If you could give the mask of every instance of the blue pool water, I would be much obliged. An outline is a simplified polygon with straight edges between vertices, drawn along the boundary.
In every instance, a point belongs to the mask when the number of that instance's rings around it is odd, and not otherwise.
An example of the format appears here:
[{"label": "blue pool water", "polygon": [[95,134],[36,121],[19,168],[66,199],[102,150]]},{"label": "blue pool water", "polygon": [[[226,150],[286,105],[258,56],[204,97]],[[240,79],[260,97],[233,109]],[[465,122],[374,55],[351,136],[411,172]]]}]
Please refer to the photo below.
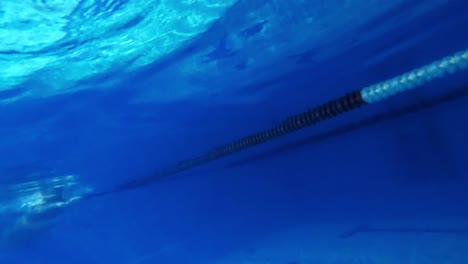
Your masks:
[{"label": "blue pool water", "polygon": [[[2,0],[0,10],[0,263],[18,264],[95,263],[138,264],[154,263],[281,264],[468,263],[468,68],[468,4],[461,0],[392,1],[362,0],[179,0],[32,0],[24,1]],[[321,107],[316,107],[355,91],[360,95]],[[337,115],[357,101],[363,107]]]}]

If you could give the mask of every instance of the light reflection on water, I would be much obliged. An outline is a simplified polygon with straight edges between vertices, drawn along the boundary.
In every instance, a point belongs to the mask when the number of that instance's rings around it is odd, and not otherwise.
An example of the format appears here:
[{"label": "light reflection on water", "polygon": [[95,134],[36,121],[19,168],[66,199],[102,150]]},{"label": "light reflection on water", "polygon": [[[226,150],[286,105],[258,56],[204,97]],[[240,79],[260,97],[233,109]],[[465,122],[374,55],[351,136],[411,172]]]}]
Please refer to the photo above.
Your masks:
[{"label": "light reflection on water", "polygon": [[[260,0],[252,1],[218,0],[175,1],[169,0],[148,1],[144,0],[90,0],[20,1],[6,0],[0,2],[0,102],[14,102],[21,98],[44,97],[87,89],[118,87],[130,73],[138,73],[159,63],[166,67],[176,62],[177,66],[159,75],[151,70],[150,79],[132,83],[133,88],[141,90],[145,101],[171,101],[199,94],[207,94],[232,89],[229,84],[235,83],[237,88],[262,79],[289,71],[299,66],[293,61],[278,63],[278,59],[303,54],[312,54],[301,58],[307,62],[319,62],[346,50],[346,45],[336,46],[331,43],[350,43],[349,34],[358,28],[399,6],[406,1],[372,1],[358,0],[304,1]],[[430,11],[444,4],[442,0],[430,0],[420,4],[416,3],[409,9],[402,10],[400,23],[413,19],[415,15]],[[383,23],[379,30],[368,31],[367,36],[382,34],[392,27]],[[214,83],[224,83],[213,88]]]},{"label": "light reflection on water", "polygon": [[[129,71],[155,61],[161,56],[175,50],[185,41],[204,31],[236,1],[215,1],[209,0],[189,1],[184,4],[178,1],[164,1],[126,0],[116,1],[92,0],[18,1],[6,0],[0,2],[0,91],[11,89],[32,79],[46,79],[52,88],[43,90],[41,94],[55,94],[62,89],[69,88],[72,83],[104,72],[117,65],[126,65],[132,61]],[[32,91],[28,91],[21,96],[31,95]],[[46,78],[42,77],[38,74],[47,74]]]}]

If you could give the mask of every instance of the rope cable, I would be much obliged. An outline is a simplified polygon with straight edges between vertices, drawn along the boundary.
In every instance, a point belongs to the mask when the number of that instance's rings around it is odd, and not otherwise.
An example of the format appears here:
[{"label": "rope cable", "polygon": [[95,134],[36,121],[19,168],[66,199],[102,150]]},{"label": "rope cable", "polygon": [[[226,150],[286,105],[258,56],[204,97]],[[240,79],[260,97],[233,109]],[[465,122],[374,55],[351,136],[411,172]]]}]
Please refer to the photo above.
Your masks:
[{"label": "rope cable", "polygon": [[167,167],[152,175],[125,182],[108,191],[91,193],[83,198],[92,198],[142,187],[149,185],[176,174],[244,150],[307,127],[315,125],[321,122],[335,117],[368,104],[376,103],[389,98],[396,94],[422,86],[435,79],[441,78],[447,75],[466,69],[468,66],[468,49],[466,49],[424,66],[382,82],[357,90],[313,108],[304,112],[287,118],[277,126],[247,136],[220,146],[197,157],[179,162],[171,166]]}]

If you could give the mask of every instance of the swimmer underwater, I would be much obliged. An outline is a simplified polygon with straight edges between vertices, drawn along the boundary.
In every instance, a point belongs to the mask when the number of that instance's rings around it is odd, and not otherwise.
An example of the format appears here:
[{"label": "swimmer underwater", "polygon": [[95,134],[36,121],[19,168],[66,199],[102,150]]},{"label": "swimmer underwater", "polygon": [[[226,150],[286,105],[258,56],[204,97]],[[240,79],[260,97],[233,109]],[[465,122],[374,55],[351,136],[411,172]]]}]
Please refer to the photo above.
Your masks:
[{"label": "swimmer underwater", "polygon": [[7,209],[0,213],[0,217],[3,218],[0,231],[0,245],[6,246],[31,242],[56,224],[58,218],[63,212],[66,206],[75,201],[79,200],[81,196],[77,195],[75,175],[66,175],[66,176],[44,179],[16,184],[12,186]]}]

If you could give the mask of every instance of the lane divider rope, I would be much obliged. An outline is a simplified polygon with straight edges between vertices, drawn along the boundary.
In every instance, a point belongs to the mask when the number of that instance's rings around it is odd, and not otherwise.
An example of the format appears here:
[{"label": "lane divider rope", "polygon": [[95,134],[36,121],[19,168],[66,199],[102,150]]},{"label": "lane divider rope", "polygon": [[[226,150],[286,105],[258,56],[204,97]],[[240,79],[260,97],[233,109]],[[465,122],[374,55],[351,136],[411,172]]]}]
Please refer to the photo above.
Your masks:
[{"label": "lane divider rope", "polygon": [[465,69],[468,67],[468,48],[452,55],[436,61],[424,66],[390,79],[347,94],[299,114],[290,117],[286,119],[278,125],[267,130],[252,134],[213,149],[200,156],[179,162],[160,171],[150,176],[135,179],[116,186],[115,188],[107,191],[92,193],[83,198],[91,198],[113,193],[129,190],[146,186],[164,179],[170,176],[241,151],[293,132],[319,123],[363,106],[369,104],[376,103],[389,98],[399,93],[419,87],[424,85],[435,79],[442,78],[448,74],[452,74]]}]

